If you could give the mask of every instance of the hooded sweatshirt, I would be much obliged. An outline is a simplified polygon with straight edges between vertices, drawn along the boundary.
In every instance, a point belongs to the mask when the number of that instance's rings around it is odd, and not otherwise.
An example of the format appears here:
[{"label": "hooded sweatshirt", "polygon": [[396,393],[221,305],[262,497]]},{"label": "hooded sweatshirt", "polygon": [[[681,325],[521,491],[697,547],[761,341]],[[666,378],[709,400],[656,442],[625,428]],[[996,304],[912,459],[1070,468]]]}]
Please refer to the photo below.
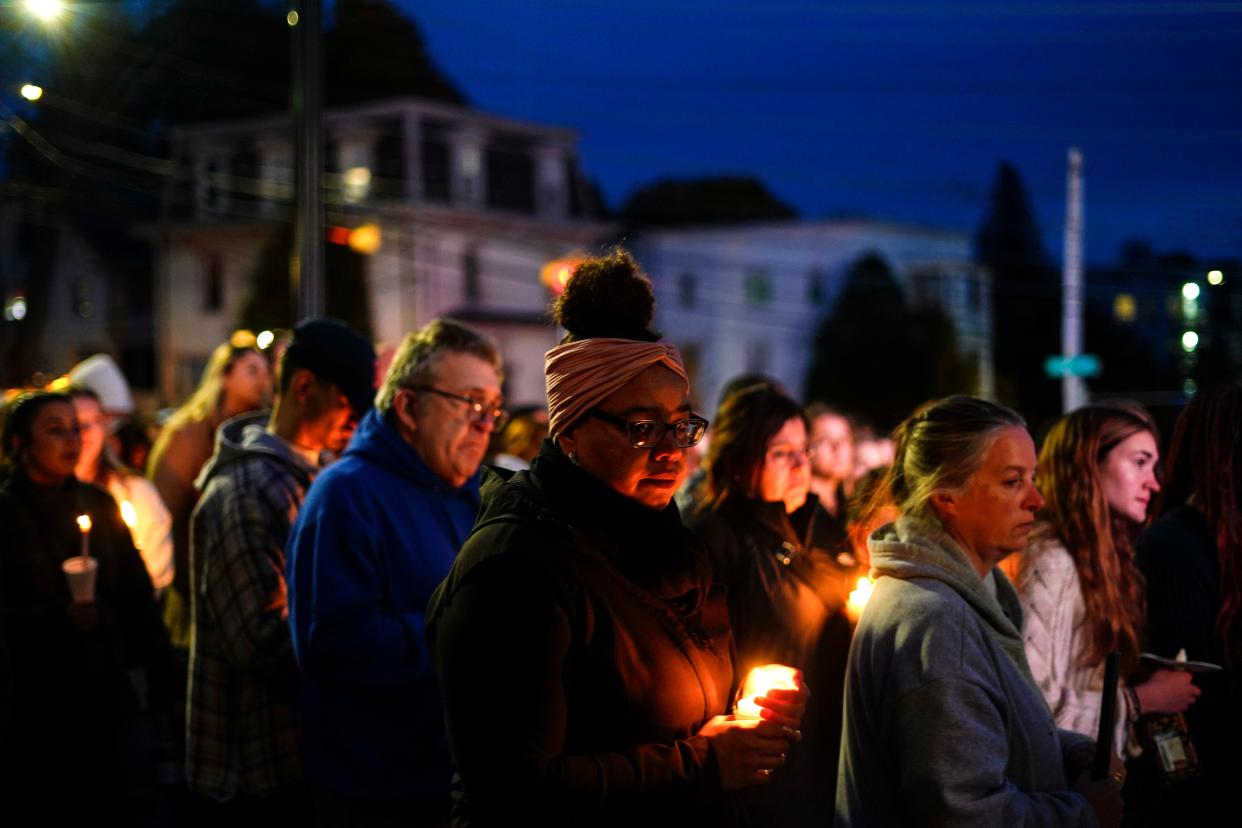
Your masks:
[{"label": "hooded sweatshirt", "polygon": [[220,426],[215,453],[202,470],[197,484],[203,493],[192,516],[191,575],[192,623],[189,696],[187,708],[187,780],[192,790],[222,801],[240,794],[261,796],[276,794],[300,782],[303,776],[297,746],[297,676],[288,625],[284,567],[286,543],[291,525],[317,470],[286,441],[266,429],[267,413],[241,415]]},{"label": "hooded sweatshirt", "polygon": [[868,542],[878,581],[852,642],[846,683],[845,722],[836,806],[838,825],[880,825],[939,824],[993,826],[1094,826],[1095,818],[1085,798],[1067,789],[1065,761],[1068,752],[1089,739],[1057,728],[1027,666],[1021,634],[1021,609],[1015,590],[999,570],[993,570],[994,590],[977,574],[962,548],[936,523],[905,517],[876,531]]},{"label": "hooded sweatshirt", "polygon": [[432,593],[447,574],[474,522],[479,502],[479,473],[458,488],[451,487],[428,468],[417,453],[376,410],[365,415],[343,457],[322,473],[308,495],[291,536],[287,570],[293,643],[302,675],[302,752],[309,774],[338,795],[361,803],[443,799],[447,806],[451,774],[442,709],[424,634],[424,612]]}]

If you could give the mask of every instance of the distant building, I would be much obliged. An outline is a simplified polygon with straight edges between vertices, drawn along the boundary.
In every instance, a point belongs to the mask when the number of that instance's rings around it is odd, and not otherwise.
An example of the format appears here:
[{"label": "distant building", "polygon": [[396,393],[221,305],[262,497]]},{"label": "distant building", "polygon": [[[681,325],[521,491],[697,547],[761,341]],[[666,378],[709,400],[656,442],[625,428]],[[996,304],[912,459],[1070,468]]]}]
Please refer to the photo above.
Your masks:
[{"label": "distant building", "polygon": [[[1242,265],[1236,260],[1199,259],[1185,253],[1157,254],[1141,242],[1126,247],[1117,265],[1088,269],[1085,295],[1089,313],[1110,335],[1110,340],[1100,344],[1106,348],[1119,340],[1123,345],[1103,355],[1103,375],[1092,383],[1092,391],[1104,395],[1124,394],[1152,406],[1181,405],[1201,387],[1224,381],[1236,381],[1242,373]],[[1119,371],[1117,364],[1142,366],[1128,371]]]},{"label": "distant building", "polygon": [[[328,110],[325,115],[327,173],[325,179],[326,224],[347,230],[370,224],[378,227],[380,246],[365,262],[372,332],[382,347],[394,347],[404,335],[436,316],[451,316],[476,325],[496,337],[506,355],[508,399],[517,403],[543,400],[543,356],[557,336],[546,316],[549,294],[539,279],[543,264],[572,251],[592,249],[606,231],[579,168],[575,133],[569,130],[496,117],[466,108],[411,97]],[[157,249],[156,282],[160,389],[166,401],[180,400],[193,386],[211,350],[237,322],[251,289],[250,276],[260,255],[288,219],[293,183],[290,119],[283,115],[180,127],[171,130],[172,177],[161,222],[151,230]]]},{"label": "distant building", "polygon": [[33,199],[0,199],[0,301],[4,305],[0,325],[0,354],[6,362],[0,384],[23,385],[41,374],[46,380],[59,376],[84,357],[105,351],[115,357],[130,381],[139,390],[153,386],[153,314],[151,304],[149,254],[144,244],[110,227],[94,227],[68,220],[61,210],[46,208]]},{"label": "distant building", "polygon": [[792,394],[800,395],[811,360],[815,334],[837,299],[851,266],[864,255],[875,254],[884,259],[914,306],[940,306],[955,323],[959,351],[977,367],[978,395],[992,396],[993,381],[990,278],[973,260],[969,235],[872,220],[770,221],[720,227],[646,231],[632,243],[635,256],[652,277],[658,299],[657,326],[679,346],[690,370],[696,403],[710,414],[726,381],[736,374],[752,371],[767,373],[784,382]]}]

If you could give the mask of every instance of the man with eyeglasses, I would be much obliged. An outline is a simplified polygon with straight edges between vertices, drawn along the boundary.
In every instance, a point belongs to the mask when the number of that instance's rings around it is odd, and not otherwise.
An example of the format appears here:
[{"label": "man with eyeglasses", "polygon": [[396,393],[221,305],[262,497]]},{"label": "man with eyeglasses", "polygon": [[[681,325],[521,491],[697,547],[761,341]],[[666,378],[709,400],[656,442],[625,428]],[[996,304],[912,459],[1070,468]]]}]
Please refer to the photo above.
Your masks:
[{"label": "man with eyeglasses", "polygon": [[317,784],[316,803],[322,825],[447,824],[451,772],[439,696],[424,638],[424,610],[433,590],[443,580],[474,522],[479,502],[479,471],[492,431],[503,426],[508,415],[501,406],[502,363],[496,343],[473,329],[451,320],[436,320],[408,336],[398,350],[376,397],[374,410],[363,419],[344,457],[315,480],[292,533],[287,569],[293,647],[302,673],[302,749],[307,771]]}]

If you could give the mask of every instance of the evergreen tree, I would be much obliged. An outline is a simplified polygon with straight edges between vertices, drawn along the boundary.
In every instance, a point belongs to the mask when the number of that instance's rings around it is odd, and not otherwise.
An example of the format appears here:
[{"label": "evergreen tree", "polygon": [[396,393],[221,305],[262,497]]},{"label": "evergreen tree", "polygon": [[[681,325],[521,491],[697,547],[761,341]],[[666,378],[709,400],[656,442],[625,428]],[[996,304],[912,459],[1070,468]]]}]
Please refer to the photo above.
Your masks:
[{"label": "evergreen tree", "polygon": [[[251,287],[239,321],[241,327],[257,331],[266,329],[291,328],[295,323],[289,271],[292,248],[292,228],[286,223],[263,249],[250,274],[249,282]],[[371,331],[367,279],[367,258],[340,244],[324,244],[324,300],[330,315],[347,323],[369,338]]]},{"label": "evergreen tree", "polygon": [[414,95],[460,105],[467,104],[464,95],[434,64],[415,22],[399,13],[385,0],[336,0],[334,24],[326,35],[324,50],[325,80],[325,98],[329,105],[347,104],[379,99]]},{"label": "evergreen tree", "polygon": [[864,255],[852,267],[836,304],[822,324],[815,341],[815,350],[804,388],[804,399],[824,401],[862,415],[884,431],[892,428],[925,400],[973,390],[976,380],[972,368],[958,355],[955,329],[951,319],[939,308],[911,308],[886,261],[875,253]]},{"label": "evergreen tree", "polygon": [[1042,369],[1046,357],[1060,353],[1060,287],[1056,270],[1047,256],[1023,185],[1016,169],[1008,163],[1000,165],[989,211],[976,236],[976,259],[991,271],[993,290],[994,359],[999,397],[1022,412],[1032,425],[1059,414],[1061,399],[1059,382],[1046,377]]}]

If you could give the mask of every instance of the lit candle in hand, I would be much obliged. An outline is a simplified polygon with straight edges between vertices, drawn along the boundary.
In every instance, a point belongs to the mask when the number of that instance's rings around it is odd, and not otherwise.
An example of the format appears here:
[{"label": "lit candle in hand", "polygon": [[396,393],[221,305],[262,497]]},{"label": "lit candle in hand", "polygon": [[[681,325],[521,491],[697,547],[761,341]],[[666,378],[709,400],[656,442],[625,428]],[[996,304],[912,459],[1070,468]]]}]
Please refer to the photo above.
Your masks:
[{"label": "lit candle in hand", "polygon": [[89,535],[92,525],[90,516],[86,514],[82,514],[77,517],[77,522],[81,535],[81,551],[80,553],[82,557],[89,557],[90,553],[89,548]]},{"label": "lit candle in hand", "polygon": [[786,665],[776,664],[769,664],[752,668],[744,683],[734,712],[737,717],[746,718],[761,718],[761,708],[757,703],[757,699],[766,696],[769,691],[776,689],[798,690],[797,669]]}]

